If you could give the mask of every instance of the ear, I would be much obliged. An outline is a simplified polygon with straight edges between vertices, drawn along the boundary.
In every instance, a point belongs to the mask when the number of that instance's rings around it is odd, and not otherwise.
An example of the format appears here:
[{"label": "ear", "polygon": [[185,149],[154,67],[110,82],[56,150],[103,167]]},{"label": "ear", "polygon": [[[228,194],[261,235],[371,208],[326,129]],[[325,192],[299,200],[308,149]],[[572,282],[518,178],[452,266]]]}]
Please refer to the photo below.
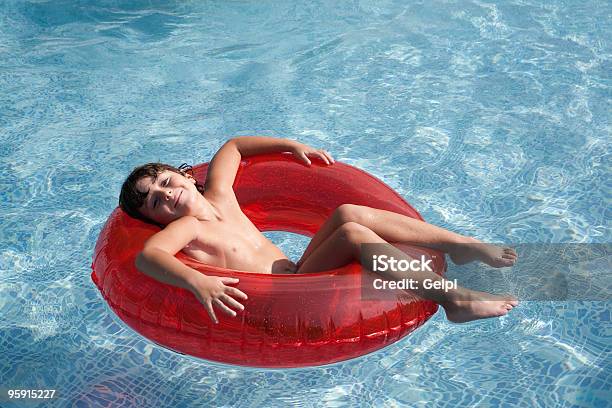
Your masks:
[{"label": "ear", "polygon": [[191,175],[187,173],[185,173],[184,176],[194,184],[196,184],[196,182],[195,178]]}]

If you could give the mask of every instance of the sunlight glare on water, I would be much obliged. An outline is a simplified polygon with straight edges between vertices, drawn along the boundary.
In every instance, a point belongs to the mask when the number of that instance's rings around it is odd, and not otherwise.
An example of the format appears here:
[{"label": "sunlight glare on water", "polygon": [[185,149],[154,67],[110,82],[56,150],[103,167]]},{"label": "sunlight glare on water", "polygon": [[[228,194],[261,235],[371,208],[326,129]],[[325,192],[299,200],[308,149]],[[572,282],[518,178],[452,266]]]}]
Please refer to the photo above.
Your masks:
[{"label": "sunlight glare on water", "polygon": [[[219,365],[170,352],[139,336],[114,316],[90,280],[90,266],[97,235],[117,203],[120,185],[133,166],[157,160],[173,164],[206,162],[230,136],[263,135],[293,138],[331,152],[336,159],[359,167],[382,179],[414,205],[429,222],[491,242],[524,243],[610,243],[610,41],[610,3],[603,1],[444,1],[326,2],[50,1],[6,1],[0,11],[0,189],[2,197],[0,263],[0,380],[2,406],[17,407],[21,403],[5,398],[7,389],[56,389],[59,406],[281,406],[583,406],[604,406],[610,402],[610,318],[609,301],[524,302],[507,317],[461,325],[448,324],[442,311],[404,340],[376,353],[331,366],[273,371]],[[286,233],[267,234],[295,260],[309,241]]]}]

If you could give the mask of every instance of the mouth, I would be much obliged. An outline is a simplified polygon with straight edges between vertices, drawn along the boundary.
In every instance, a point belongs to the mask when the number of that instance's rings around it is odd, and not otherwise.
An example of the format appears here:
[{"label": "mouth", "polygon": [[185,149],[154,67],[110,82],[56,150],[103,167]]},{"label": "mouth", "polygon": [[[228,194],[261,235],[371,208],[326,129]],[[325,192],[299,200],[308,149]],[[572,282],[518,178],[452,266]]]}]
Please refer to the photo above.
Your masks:
[{"label": "mouth", "polygon": [[174,208],[176,208],[178,206],[180,199],[182,195],[182,190],[177,197],[174,204]]}]

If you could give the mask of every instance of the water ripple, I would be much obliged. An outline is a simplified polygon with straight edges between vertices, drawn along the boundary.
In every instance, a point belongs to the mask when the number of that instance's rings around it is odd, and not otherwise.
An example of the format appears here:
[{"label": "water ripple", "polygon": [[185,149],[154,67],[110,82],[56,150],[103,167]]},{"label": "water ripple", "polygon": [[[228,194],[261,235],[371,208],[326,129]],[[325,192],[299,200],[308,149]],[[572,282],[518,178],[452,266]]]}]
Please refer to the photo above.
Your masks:
[{"label": "water ripple", "polygon": [[[407,338],[383,350],[352,361],[316,368],[272,371],[218,365],[168,351],[137,335],[111,313],[88,278],[91,256],[98,232],[116,204],[119,186],[132,167],[148,161],[206,162],[230,136],[260,134],[289,137],[330,151],[338,159],[372,172],[408,199],[427,220],[458,232],[495,242],[610,242],[610,88],[609,11],[600,1],[570,2],[499,1],[350,3],[165,2],[136,0],[128,3],[107,2],[31,1],[6,3],[0,10],[0,195],[0,317],[1,379],[10,387],[59,389],[58,405],[213,406],[606,406],[610,385],[609,308],[607,302],[524,302],[505,318],[460,325],[448,324],[442,311]],[[290,234],[269,233],[270,238],[296,260],[308,241]]]}]

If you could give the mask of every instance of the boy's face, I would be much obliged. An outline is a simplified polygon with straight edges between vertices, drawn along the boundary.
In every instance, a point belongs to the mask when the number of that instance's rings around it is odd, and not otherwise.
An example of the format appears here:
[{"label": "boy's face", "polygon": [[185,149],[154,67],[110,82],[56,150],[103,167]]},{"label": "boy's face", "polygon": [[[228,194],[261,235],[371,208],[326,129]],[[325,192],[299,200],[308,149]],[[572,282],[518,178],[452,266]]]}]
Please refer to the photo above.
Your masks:
[{"label": "boy's face", "polygon": [[201,195],[198,191],[195,185],[195,179],[189,175],[184,176],[169,170],[164,170],[158,174],[157,178],[145,177],[141,179],[136,183],[136,187],[139,192],[148,193],[142,206],[139,210],[145,216],[158,224],[167,225],[171,222],[183,216],[195,214],[197,199]]}]

